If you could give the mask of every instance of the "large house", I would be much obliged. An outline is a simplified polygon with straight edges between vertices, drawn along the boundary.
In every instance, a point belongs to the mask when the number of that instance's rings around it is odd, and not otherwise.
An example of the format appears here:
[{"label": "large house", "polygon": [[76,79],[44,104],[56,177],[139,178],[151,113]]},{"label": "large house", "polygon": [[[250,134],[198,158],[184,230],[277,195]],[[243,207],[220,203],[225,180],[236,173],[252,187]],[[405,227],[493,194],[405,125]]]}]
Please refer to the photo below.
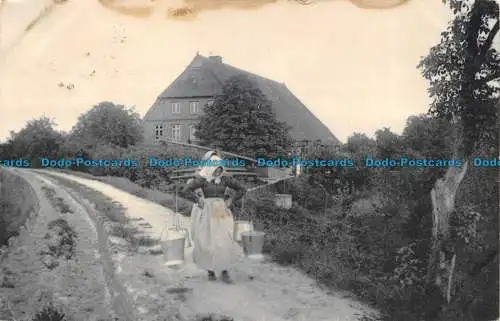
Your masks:
[{"label": "large house", "polygon": [[144,117],[144,130],[146,141],[151,142],[164,139],[181,142],[191,142],[196,143],[195,126],[198,121],[205,105],[213,102],[214,97],[220,94],[223,84],[232,76],[244,74],[254,81],[255,83],[272,103],[277,119],[285,122],[292,127],[290,131],[291,136],[297,141],[316,141],[320,140],[326,143],[339,144],[339,141],[321,121],[306,107],[296,98],[284,84],[273,81],[223,63],[220,56],[205,57],[197,54],[181,75],[162,93],[158,97]]}]

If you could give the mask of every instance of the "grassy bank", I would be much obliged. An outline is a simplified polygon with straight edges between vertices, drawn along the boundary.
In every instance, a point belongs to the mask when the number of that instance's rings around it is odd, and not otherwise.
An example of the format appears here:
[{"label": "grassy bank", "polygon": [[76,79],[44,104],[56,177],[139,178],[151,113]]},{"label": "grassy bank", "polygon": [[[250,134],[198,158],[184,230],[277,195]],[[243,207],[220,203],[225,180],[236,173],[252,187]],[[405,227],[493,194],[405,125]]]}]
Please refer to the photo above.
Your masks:
[{"label": "grassy bank", "polygon": [[[77,176],[83,178],[95,180],[105,183],[126,192],[145,199],[168,208],[175,210],[176,206],[175,195],[157,190],[150,189],[142,187],[138,184],[133,182],[126,178],[115,176],[96,176],[86,173],[68,170],[59,170],[57,171]],[[186,216],[190,215],[191,210],[193,203],[179,196],[177,198],[177,206],[178,212]]]},{"label": "grassy bank", "polygon": [[18,235],[20,228],[27,223],[28,218],[37,212],[39,207],[38,200],[29,184],[22,178],[4,168],[0,167],[0,246],[7,245],[9,238]]}]

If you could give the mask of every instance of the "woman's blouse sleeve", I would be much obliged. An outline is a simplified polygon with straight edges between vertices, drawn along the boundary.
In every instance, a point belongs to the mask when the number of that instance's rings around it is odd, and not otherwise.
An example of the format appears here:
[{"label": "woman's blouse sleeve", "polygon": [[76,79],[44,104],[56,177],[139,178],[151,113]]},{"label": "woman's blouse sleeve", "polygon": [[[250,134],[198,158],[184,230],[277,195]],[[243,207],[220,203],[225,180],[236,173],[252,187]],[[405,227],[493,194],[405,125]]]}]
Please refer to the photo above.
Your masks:
[{"label": "woman's blouse sleeve", "polygon": [[230,177],[224,177],[224,181],[226,186],[234,190],[236,193],[233,197],[234,200],[238,200],[243,197],[246,193],[247,190],[246,189],[244,186],[234,179]]},{"label": "woman's blouse sleeve", "polygon": [[189,200],[193,202],[198,202],[200,197],[196,192],[195,194],[195,190],[202,187],[203,183],[202,179],[195,178],[180,188],[179,194],[180,196]]}]

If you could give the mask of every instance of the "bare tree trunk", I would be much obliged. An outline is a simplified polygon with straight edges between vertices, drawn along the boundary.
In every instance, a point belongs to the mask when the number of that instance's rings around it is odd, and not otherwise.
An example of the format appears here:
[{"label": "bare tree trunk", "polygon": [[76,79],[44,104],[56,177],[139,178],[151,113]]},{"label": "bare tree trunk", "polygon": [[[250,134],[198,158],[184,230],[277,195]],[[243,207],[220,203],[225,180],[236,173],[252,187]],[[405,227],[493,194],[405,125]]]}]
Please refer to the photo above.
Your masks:
[{"label": "bare tree trunk", "polygon": [[[427,278],[429,283],[434,282],[442,291],[443,296],[449,301],[447,297],[447,289],[452,287],[451,283],[454,270],[456,257],[454,253],[450,253],[451,249],[446,245],[449,238],[449,225],[450,217],[455,209],[455,198],[459,187],[467,171],[469,162],[467,160],[461,168],[449,167],[443,178],[437,180],[431,193],[431,197],[433,210],[433,224],[431,253],[428,268]],[[444,284],[446,279],[448,279],[448,284]],[[450,255],[454,256],[451,259]]]},{"label": "bare tree trunk", "polygon": [[449,303],[451,296],[451,291],[456,258],[453,247],[449,242],[450,233],[449,228],[450,218],[453,214],[455,210],[455,200],[458,189],[468,169],[469,163],[468,155],[465,155],[463,134],[461,125],[457,117],[453,116],[451,124],[453,128],[452,134],[454,138],[453,159],[464,159],[463,167],[449,167],[443,177],[437,180],[430,194],[432,203],[432,242],[430,255],[427,272],[427,280],[428,284],[434,283],[440,289],[444,299]]}]

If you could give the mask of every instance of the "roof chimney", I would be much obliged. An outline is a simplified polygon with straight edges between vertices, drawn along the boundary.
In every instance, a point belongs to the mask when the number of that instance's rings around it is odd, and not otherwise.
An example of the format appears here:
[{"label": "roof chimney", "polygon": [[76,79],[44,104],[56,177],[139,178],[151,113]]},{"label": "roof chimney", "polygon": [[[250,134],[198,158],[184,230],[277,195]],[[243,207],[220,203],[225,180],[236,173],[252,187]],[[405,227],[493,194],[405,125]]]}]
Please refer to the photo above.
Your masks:
[{"label": "roof chimney", "polygon": [[221,63],[222,63],[222,57],[220,56],[209,56],[209,59],[214,62]]}]

